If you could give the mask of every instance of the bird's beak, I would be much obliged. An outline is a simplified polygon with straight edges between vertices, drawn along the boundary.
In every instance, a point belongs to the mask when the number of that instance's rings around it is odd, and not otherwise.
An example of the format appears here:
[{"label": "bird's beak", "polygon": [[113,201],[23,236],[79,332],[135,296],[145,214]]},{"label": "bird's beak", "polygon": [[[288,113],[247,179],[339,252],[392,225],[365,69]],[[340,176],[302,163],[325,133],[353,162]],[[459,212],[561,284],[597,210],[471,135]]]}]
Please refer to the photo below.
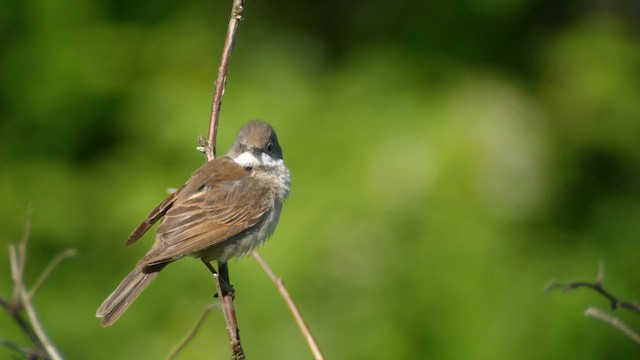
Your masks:
[{"label": "bird's beak", "polygon": [[256,159],[261,159],[261,155],[262,153],[261,149],[257,148],[252,148],[251,147],[250,152]]}]

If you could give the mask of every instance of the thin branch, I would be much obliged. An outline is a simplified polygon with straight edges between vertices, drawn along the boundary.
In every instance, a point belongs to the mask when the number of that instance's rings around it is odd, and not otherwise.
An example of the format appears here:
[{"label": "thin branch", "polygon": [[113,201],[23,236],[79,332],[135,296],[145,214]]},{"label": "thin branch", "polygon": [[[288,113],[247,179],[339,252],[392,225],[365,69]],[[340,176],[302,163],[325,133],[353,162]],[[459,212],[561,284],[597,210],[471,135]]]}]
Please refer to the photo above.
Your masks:
[{"label": "thin branch", "polygon": [[625,324],[623,321],[604,312],[595,307],[589,307],[585,312],[585,316],[588,317],[595,318],[609,324],[616,329],[620,331],[637,343],[640,344],[640,334],[639,334]]},{"label": "thin branch", "polygon": [[226,327],[230,341],[230,345],[232,353],[232,359],[236,359],[238,360],[245,359],[245,355],[240,342],[239,333],[233,302],[233,296],[227,292],[223,291],[219,274],[213,274],[215,281],[218,296],[220,299],[225,320]]},{"label": "thin branch", "polygon": [[[25,286],[24,285],[21,271],[25,268],[20,265],[25,263],[25,259],[19,257],[20,252],[26,256],[26,237],[17,247],[14,245],[10,245],[10,260],[12,272],[12,277],[14,280],[15,289],[20,289],[17,291],[19,298],[19,303],[26,312],[34,332],[49,358],[53,360],[62,360],[61,356],[48,338],[31,303],[31,300]],[[23,251],[19,251],[20,247]]]},{"label": "thin branch", "polygon": [[195,336],[198,332],[204,321],[210,312],[215,306],[212,302],[206,306],[194,326],[183,340],[167,358],[167,360],[173,360],[177,358],[177,357],[184,349]]},{"label": "thin branch", "polygon": [[[20,258],[19,251],[16,245],[10,244],[8,249],[9,253],[11,279],[14,285],[12,297],[12,304],[20,304],[20,294],[22,291],[22,284],[20,280],[22,277],[22,272],[20,264]],[[21,309],[17,309],[18,311]]]},{"label": "thin branch", "polygon": [[51,260],[34,285],[31,289],[28,294],[28,299],[31,301],[37,292],[48,279],[57,266],[62,262],[73,257],[77,256],[78,252],[76,249],[68,249],[58,254]]},{"label": "thin branch", "polygon": [[32,349],[24,347],[20,345],[7,340],[2,338],[0,338],[0,346],[2,346],[11,350],[21,353],[25,358],[29,358],[32,353]]},{"label": "thin branch", "polygon": [[17,308],[19,304],[13,305],[3,298],[0,298],[0,304],[3,308],[14,320],[18,326],[27,337],[32,344],[37,347],[42,347],[41,343],[37,336],[24,318],[21,314],[20,309]]},{"label": "thin branch", "polygon": [[598,273],[594,282],[580,281],[560,283],[553,281],[546,287],[546,291],[549,292],[557,289],[561,289],[565,291],[573,290],[577,288],[583,287],[592,289],[607,299],[610,303],[611,310],[616,310],[619,308],[624,308],[637,313],[640,313],[640,304],[628,302],[621,300],[608,291],[603,287],[604,275],[604,265],[600,262]]},{"label": "thin branch", "polygon": [[[243,18],[244,6],[244,0],[233,0],[229,23],[226,35],[215,85],[215,90],[212,102],[212,109],[210,117],[208,136],[207,141],[200,137],[199,140],[200,145],[197,149],[205,154],[208,161],[214,160],[216,156],[216,149],[217,131],[221,106],[225,88],[230,56],[234,46],[236,34],[239,23]],[[245,355],[240,342],[239,333],[233,301],[233,294],[227,293],[223,293],[218,275],[214,274],[216,285],[221,303],[225,320],[229,334],[232,358],[237,359],[244,359]],[[224,270],[227,275],[226,264],[220,264],[219,271]],[[223,280],[230,285],[228,274]]]},{"label": "thin branch", "polygon": [[[29,358],[45,358],[55,360],[62,360],[62,357],[47,336],[34,308],[31,301],[36,292],[49,277],[51,273],[60,262],[75,254],[75,250],[68,250],[56,256],[48,265],[31,291],[28,290],[24,283],[24,275],[27,253],[26,248],[30,233],[32,212],[31,206],[28,212],[22,237],[19,244],[9,244],[9,260],[13,285],[12,302],[0,296],[0,305],[13,319],[33,344],[33,349],[25,349],[5,340],[0,341],[0,345],[22,352],[28,351]],[[22,309],[27,313],[28,323],[22,315]]]},{"label": "thin branch", "polygon": [[53,344],[49,339],[46,334],[40,322],[36,312],[30,301],[28,293],[26,291],[22,291],[21,295],[21,299],[25,310],[26,311],[32,326],[42,345],[48,356],[52,360],[61,360],[63,359]]},{"label": "thin branch", "polygon": [[222,98],[224,93],[230,56],[234,46],[236,34],[239,23],[243,18],[244,4],[244,0],[234,0],[233,2],[231,14],[223,49],[221,60],[216,79],[214,97],[213,97],[208,136],[208,142],[205,153],[209,162],[216,158],[216,147],[217,131],[219,120],[219,115],[222,103]]},{"label": "thin branch", "polygon": [[[222,312],[223,310],[227,331],[228,329],[230,339],[234,338],[235,336],[234,332],[232,330],[232,324],[229,323],[229,318],[227,315],[227,308],[224,306],[222,306]],[[218,297],[222,300],[224,296],[222,288],[220,279],[219,274],[215,273],[217,274],[213,274],[217,291]]]},{"label": "thin branch", "polygon": [[275,275],[275,274],[266,261],[257,251],[253,251],[252,255],[262,268],[267,275],[275,285],[286,303],[296,322],[307,342],[313,355],[316,360],[323,360],[324,358],[311,332],[298,309],[285,286],[281,278]]},{"label": "thin branch", "polygon": [[19,294],[22,290],[22,283],[15,280],[23,277],[26,260],[26,246],[31,233],[32,221],[34,210],[32,204],[29,204],[27,208],[21,239],[17,246],[11,245],[9,247],[10,260],[13,256],[16,263],[12,263],[11,271],[14,287],[12,297],[14,305],[19,303]]}]

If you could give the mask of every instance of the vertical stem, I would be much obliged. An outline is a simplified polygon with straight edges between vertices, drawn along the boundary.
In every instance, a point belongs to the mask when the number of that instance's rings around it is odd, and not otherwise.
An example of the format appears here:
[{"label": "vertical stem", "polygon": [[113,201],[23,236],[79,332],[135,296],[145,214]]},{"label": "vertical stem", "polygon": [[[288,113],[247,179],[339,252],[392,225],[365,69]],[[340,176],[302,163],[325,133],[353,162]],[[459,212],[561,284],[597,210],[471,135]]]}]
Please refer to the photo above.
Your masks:
[{"label": "vertical stem", "polygon": [[[216,81],[209,126],[208,139],[205,147],[205,154],[208,161],[214,160],[216,156],[217,131],[220,111],[226,83],[226,79],[230,56],[234,46],[236,33],[239,23],[242,19],[244,8],[244,0],[234,0],[233,3],[228,27]],[[230,343],[233,359],[244,359],[245,357],[243,350],[240,343],[239,333],[233,301],[233,295],[222,291],[218,277],[214,275],[218,292],[223,309],[223,312],[228,329],[230,338]],[[228,270],[226,263],[222,263],[219,267],[219,271],[223,276],[223,280],[230,286]]]},{"label": "vertical stem", "polygon": [[234,46],[236,33],[239,23],[242,19],[244,7],[244,0],[234,0],[233,3],[231,14],[220,63],[217,75],[210,119],[208,137],[208,145],[206,148],[206,154],[208,161],[215,159],[216,155],[216,147],[217,131],[219,120],[219,116],[226,83],[226,79],[230,56]]}]

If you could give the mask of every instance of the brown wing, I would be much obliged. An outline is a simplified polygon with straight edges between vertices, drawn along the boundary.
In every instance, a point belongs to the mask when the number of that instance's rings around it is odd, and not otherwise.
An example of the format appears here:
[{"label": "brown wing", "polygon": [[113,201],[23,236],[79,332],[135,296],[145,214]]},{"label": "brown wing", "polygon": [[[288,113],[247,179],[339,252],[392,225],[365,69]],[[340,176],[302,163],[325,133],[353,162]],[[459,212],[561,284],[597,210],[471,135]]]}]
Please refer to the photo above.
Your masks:
[{"label": "brown wing", "polygon": [[136,241],[145,234],[148,229],[152,227],[155,222],[164,216],[175,200],[178,193],[178,191],[176,191],[159,204],[156,208],[154,208],[138,227],[133,231],[128,239],[125,244],[127,247]]},{"label": "brown wing", "polygon": [[254,178],[250,176],[249,172],[228,158],[221,158],[208,163],[196,172],[183,188],[166,214],[162,223],[157,230],[157,239],[153,249],[141,261],[147,266],[151,266],[196,253],[221,242],[257,224],[269,209],[269,198],[267,188]]}]

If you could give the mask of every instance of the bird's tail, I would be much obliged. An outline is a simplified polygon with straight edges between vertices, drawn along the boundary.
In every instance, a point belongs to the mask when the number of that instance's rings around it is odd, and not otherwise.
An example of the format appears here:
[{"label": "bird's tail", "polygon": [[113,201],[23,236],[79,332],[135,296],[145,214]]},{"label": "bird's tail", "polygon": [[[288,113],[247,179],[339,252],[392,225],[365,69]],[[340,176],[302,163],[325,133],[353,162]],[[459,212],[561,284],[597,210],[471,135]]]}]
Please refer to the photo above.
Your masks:
[{"label": "bird's tail", "polygon": [[144,266],[138,265],[124,279],[119,285],[107,298],[97,310],[96,315],[98,318],[102,318],[101,325],[105,327],[112,325],[159,273],[164,266],[153,272],[145,273],[143,271]]}]

